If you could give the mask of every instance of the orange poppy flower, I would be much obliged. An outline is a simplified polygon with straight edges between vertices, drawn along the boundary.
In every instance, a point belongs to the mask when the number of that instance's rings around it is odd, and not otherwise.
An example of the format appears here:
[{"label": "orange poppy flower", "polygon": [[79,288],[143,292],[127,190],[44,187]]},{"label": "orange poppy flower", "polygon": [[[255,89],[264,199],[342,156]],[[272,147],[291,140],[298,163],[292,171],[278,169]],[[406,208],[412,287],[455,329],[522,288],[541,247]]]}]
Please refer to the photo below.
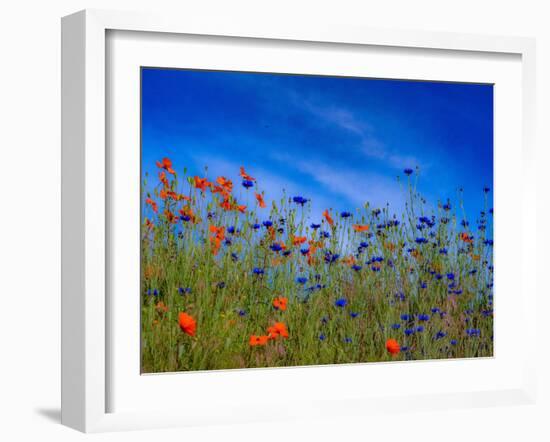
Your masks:
[{"label": "orange poppy flower", "polygon": [[212,225],[208,228],[212,234],[210,237],[210,241],[212,245],[212,251],[214,255],[217,255],[221,246],[221,242],[225,239],[225,227],[219,227]]},{"label": "orange poppy flower", "polygon": [[166,157],[164,159],[163,157],[162,163],[158,161],[156,161],[156,166],[165,170],[169,173],[173,175],[175,175],[175,171],[172,168],[172,163],[170,159]]},{"label": "orange poppy flower", "polygon": [[281,322],[277,322],[272,326],[267,329],[269,339],[275,339],[279,337],[288,338],[289,334],[285,324]]},{"label": "orange poppy flower", "polygon": [[164,212],[164,214],[168,222],[173,224],[177,223],[177,217],[168,209],[167,208]]},{"label": "orange poppy flower", "polygon": [[251,334],[249,341],[249,345],[252,346],[263,346],[267,344],[269,338],[265,335],[260,336],[252,335]]},{"label": "orange poppy flower", "polygon": [[146,228],[150,230],[153,229],[154,225],[148,218],[145,220],[145,224]]},{"label": "orange poppy flower", "polygon": [[170,186],[169,182],[164,171],[160,172],[159,173],[159,178],[161,182],[165,188]]},{"label": "orange poppy flower", "polygon": [[287,305],[288,299],[285,297],[278,297],[274,299],[272,304],[274,308],[278,310],[285,311],[287,307]]},{"label": "orange poppy flower", "polygon": [[385,345],[386,349],[389,353],[393,355],[397,355],[400,351],[400,346],[398,342],[394,339],[388,339]]},{"label": "orange poppy flower", "polygon": [[353,231],[354,230],[357,232],[365,232],[369,230],[369,225],[359,225],[355,224],[351,227],[353,227]]},{"label": "orange poppy flower", "polygon": [[258,202],[259,207],[261,208],[265,208],[266,206],[265,202],[262,195],[258,193],[255,193],[255,196]]},{"label": "orange poppy flower", "polygon": [[178,322],[181,330],[185,333],[191,336],[195,336],[196,330],[197,325],[195,319],[191,316],[184,312],[180,312],[178,316]]},{"label": "orange poppy flower", "polygon": [[246,173],[244,167],[241,166],[240,169],[240,173],[241,177],[245,180],[254,181],[256,181],[256,179]]},{"label": "orange poppy flower", "polygon": [[156,202],[150,198],[147,198],[145,201],[145,203],[151,206],[153,211],[156,213],[158,213],[158,206]]},{"label": "orange poppy flower", "polygon": [[384,245],[386,249],[392,252],[394,251],[396,247],[395,244],[394,244],[390,242],[386,243]]},{"label": "orange poppy flower", "polygon": [[350,266],[352,266],[356,264],[356,260],[354,256],[352,255],[349,256],[344,258],[343,261],[346,264]]},{"label": "orange poppy flower", "polygon": [[268,226],[268,232],[271,240],[274,241],[276,237],[276,230],[272,227],[274,226],[270,226],[269,228]]},{"label": "orange poppy flower", "polygon": [[327,209],[323,213],[323,215],[325,218],[327,222],[330,226],[332,226],[334,225],[334,221],[332,217],[330,215]]},{"label": "orange poppy flower", "polygon": [[158,313],[166,313],[168,312],[168,308],[164,303],[163,301],[159,301],[156,305],[156,309]]},{"label": "orange poppy flower", "polygon": [[304,235],[303,237],[293,237],[292,239],[292,243],[294,246],[303,244],[304,243],[308,240],[307,239]]},{"label": "orange poppy flower", "polygon": [[239,212],[244,214],[246,211],[247,206],[245,205],[236,205],[236,210],[239,211]]},{"label": "orange poppy flower", "polygon": [[469,235],[467,232],[464,232],[460,233],[460,239],[465,242],[468,243],[472,243],[473,241],[473,240]]},{"label": "orange poppy flower", "polygon": [[232,181],[222,176],[221,176],[216,179],[216,180],[220,185],[222,189],[224,189],[227,193],[231,193],[233,186],[233,185]]},{"label": "orange poppy flower", "polygon": [[203,192],[208,188],[212,186],[212,182],[211,184],[207,179],[208,178],[201,178],[195,175],[194,180],[194,186],[199,189]]},{"label": "orange poppy flower", "polygon": [[224,198],[224,200],[220,203],[220,207],[226,211],[230,211],[232,207],[231,203],[229,198]]}]

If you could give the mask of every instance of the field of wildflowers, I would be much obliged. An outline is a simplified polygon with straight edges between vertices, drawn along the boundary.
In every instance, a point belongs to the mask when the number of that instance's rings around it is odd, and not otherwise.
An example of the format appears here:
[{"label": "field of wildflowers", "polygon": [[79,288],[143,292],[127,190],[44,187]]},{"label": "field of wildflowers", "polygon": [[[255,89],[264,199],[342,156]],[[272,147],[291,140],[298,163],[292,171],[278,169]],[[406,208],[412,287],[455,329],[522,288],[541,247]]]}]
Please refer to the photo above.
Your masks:
[{"label": "field of wildflowers", "polygon": [[480,198],[485,198],[485,208],[472,225],[464,217],[461,201],[442,201],[431,210],[415,188],[421,171],[406,168],[399,178],[408,197],[403,214],[395,215],[389,206],[380,208],[369,205],[338,212],[327,207],[320,219],[312,219],[309,196],[280,194],[268,207],[261,184],[261,177],[241,166],[240,171],[227,170],[227,176],[188,176],[185,169],[176,167],[168,157],[156,162],[159,177],[145,177],[143,196],[141,276],[141,364],[143,373],[196,370],[313,365],[381,361],[484,357],[493,355],[493,273],[492,208],[489,188],[480,189]]}]

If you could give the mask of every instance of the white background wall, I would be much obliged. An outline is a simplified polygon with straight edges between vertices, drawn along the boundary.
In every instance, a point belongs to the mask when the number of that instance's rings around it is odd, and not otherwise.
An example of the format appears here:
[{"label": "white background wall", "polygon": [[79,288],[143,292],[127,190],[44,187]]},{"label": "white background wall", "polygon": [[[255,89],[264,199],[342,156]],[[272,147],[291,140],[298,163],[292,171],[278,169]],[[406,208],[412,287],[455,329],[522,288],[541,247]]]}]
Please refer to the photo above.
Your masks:
[{"label": "white background wall", "polygon": [[[539,193],[539,291],[542,296],[539,306],[533,306],[543,320],[550,312],[549,293],[546,285],[549,242],[544,228],[548,225],[548,191],[550,99],[550,14],[547,0],[463,0],[459,2],[436,0],[341,0],[330,2],[298,0],[258,1],[234,0],[230,1],[106,0],[57,0],[51,1],[13,0],[0,6],[0,176],[0,306],[0,439],[7,441],[30,440],[82,440],[87,437],[59,425],[60,305],[60,17],[84,8],[167,11],[176,14],[244,15],[251,18],[268,15],[275,22],[289,20],[331,22],[380,27],[535,36],[538,40],[538,136],[540,155],[538,161]],[[368,416],[361,422],[346,420],[300,422],[110,434],[87,436],[100,441],[202,440],[277,441],[302,440],[446,440],[549,440],[550,390],[548,379],[540,376],[540,406],[508,407],[447,412]],[[539,324],[540,372],[550,372],[550,334],[546,323]]]}]

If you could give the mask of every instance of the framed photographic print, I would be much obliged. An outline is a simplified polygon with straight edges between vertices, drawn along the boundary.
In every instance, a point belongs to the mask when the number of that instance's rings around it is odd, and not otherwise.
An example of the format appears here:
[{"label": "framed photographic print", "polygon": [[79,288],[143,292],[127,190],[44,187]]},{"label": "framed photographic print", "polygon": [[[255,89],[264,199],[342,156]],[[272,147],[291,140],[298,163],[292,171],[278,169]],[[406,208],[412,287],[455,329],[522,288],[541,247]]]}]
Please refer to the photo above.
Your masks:
[{"label": "framed photographic print", "polygon": [[526,311],[536,294],[527,259],[534,246],[534,233],[516,220],[534,216],[531,165],[533,144],[534,44],[530,39],[316,27],[279,29],[242,23],[184,22],[137,14],[85,11],[63,19],[63,423],[84,431],[270,420],[270,406],[282,409],[277,418],[322,416],[334,413],[364,415],[375,409],[443,408],[532,402],[535,375],[529,359],[535,345],[533,324]]}]

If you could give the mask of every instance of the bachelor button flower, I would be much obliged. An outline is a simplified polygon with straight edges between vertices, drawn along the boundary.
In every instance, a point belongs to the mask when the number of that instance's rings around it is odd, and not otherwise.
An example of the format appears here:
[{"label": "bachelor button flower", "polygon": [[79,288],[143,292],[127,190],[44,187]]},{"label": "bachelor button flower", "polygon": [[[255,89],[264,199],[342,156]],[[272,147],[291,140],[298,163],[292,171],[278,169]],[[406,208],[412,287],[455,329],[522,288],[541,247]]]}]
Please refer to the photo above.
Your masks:
[{"label": "bachelor button flower", "polygon": [[439,250],[439,254],[446,255],[447,255],[448,252],[446,248],[442,248]]},{"label": "bachelor button flower", "polygon": [[429,321],[430,317],[429,315],[425,314],[421,314],[419,315],[418,316],[418,320],[423,322],[428,321]]},{"label": "bachelor button flower", "polygon": [[344,298],[340,298],[335,301],[335,306],[338,307],[342,308],[346,306],[347,304],[347,300]]},{"label": "bachelor button flower", "polygon": [[340,214],[342,218],[346,218],[351,217],[351,213],[346,211],[342,211],[344,212],[340,212],[342,213]]},{"label": "bachelor button flower", "polygon": [[181,215],[180,218],[182,221],[187,222],[191,220],[191,217],[187,215]]},{"label": "bachelor button flower", "polygon": [[452,339],[450,342],[450,343],[452,346],[456,346],[457,345],[457,341],[456,339]]},{"label": "bachelor button flower", "polygon": [[282,250],[282,246],[278,243],[275,243],[270,246],[271,251],[278,252]]},{"label": "bachelor button flower", "polygon": [[402,314],[400,317],[400,319],[404,321],[408,321],[412,320],[412,316],[408,314]]},{"label": "bachelor button flower", "polygon": [[321,237],[324,238],[330,238],[330,233],[326,231],[322,231],[321,233]]},{"label": "bachelor button flower", "polygon": [[159,295],[159,291],[156,289],[154,289],[153,294],[154,296],[158,296]]},{"label": "bachelor button flower", "polygon": [[407,346],[402,346],[400,349],[401,352],[407,352],[411,349]]},{"label": "bachelor button flower", "polygon": [[311,228],[315,230],[321,227],[321,224],[317,224],[313,223],[310,226]]},{"label": "bachelor button flower", "polygon": [[447,273],[447,276],[448,280],[454,280],[455,278],[455,277],[454,273]]},{"label": "bachelor button flower", "polygon": [[417,237],[415,241],[415,242],[419,244],[423,244],[428,242],[426,238],[422,237]]},{"label": "bachelor button flower", "polygon": [[493,240],[489,239],[485,240],[484,239],[484,244],[489,246],[493,246]]},{"label": "bachelor button flower", "polygon": [[410,335],[414,334],[414,330],[412,329],[405,329],[404,332],[406,336],[410,336]]},{"label": "bachelor button flower", "polygon": [[446,333],[442,331],[438,331],[434,338],[436,340],[438,340],[444,338],[446,335]]},{"label": "bachelor button flower", "polygon": [[305,256],[306,255],[309,253],[310,249],[308,248],[304,248],[300,250],[300,253]]},{"label": "bachelor button flower", "polygon": [[232,254],[231,252],[231,258],[234,262],[238,261],[239,258],[237,254],[233,252]]},{"label": "bachelor button flower", "polygon": [[362,266],[358,265],[353,265],[351,268],[356,271],[360,271],[362,268]]},{"label": "bachelor button flower", "polygon": [[469,226],[469,222],[466,220],[462,220],[460,224],[464,227],[468,227]]},{"label": "bachelor button flower", "polygon": [[466,329],[466,332],[469,337],[476,337],[480,336],[480,331],[479,329],[469,328],[471,329]]},{"label": "bachelor button flower", "polygon": [[353,340],[349,337],[345,337],[347,338],[344,338],[344,342],[347,343],[351,343],[352,341]]},{"label": "bachelor button flower", "polygon": [[441,312],[440,311],[440,309],[436,307],[435,307],[431,309],[431,311],[433,314]]},{"label": "bachelor button flower", "polygon": [[440,280],[444,277],[440,274],[436,274],[435,276],[437,280]]},{"label": "bachelor button flower", "polygon": [[264,227],[268,228],[272,226],[273,225],[272,221],[268,220],[267,220],[262,223],[264,226]]},{"label": "bachelor button flower", "polygon": [[230,234],[234,234],[235,232],[235,227],[233,226],[231,226],[227,228],[227,232]]},{"label": "bachelor button flower", "polygon": [[255,224],[252,225],[252,227],[255,231],[256,230],[260,228],[260,224],[255,223]]},{"label": "bachelor button flower", "polygon": [[283,251],[282,255],[286,257],[287,256],[289,256],[292,252],[290,250],[287,250]]},{"label": "bachelor button flower", "polygon": [[424,331],[424,327],[423,326],[419,326],[416,328],[416,332],[420,332],[419,333]]},{"label": "bachelor button flower", "polygon": [[391,328],[395,330],[397,330],[402,326],[398,323],[395,323],[391,325]]},{"label": "bachelor button flower", "polygon": [[354,312],[350,312],[350,317],[352,318],[356,318],[358,315],[358,313]]},{"label": "bachelor button flower", "polygon": [[333,254],[329,251],[327,251],[324,258],[325,262],[329,263],[329,264],[333,263],[339,258],[339,254]]},{"label": "bachelor button flower", "polygon": [[264,270],[265,269],[259,268],[254,268],[253,271],[254,274],[259,275],[263,275],[265,273]]},{"label": "bachelor button flower", "polygon": [[303,285],[304,284],[307,282],[307,278],[305,277],[298,277],[297,279],[296,277],[296,282],[298,282],[298,283]]},{"label": "bachelor button flower", "polygon": [[242,183],[243,187],[248,188],[252,187],[254,185],[253,181],[249,180],[243,180]]},{"label": "bachelor button flower", "polygon": [[238,315],[242,317],[246,315],[246,311],[241,309],[241,310],[238,311]]},{"label": "bachelor button flower", "polygon": [[178,290],[179,294],[183,295],[186,294],[190,294],[191,292],[191,288],[187,287],[185,288],[179,287]]},{"label": "bachelor button flower", "polygon": [[420,284],[420,288],[425,289],[427,288],[427,283],[425,282],[421,282]]},{"label": "bachelor button flower", "polygon": [[294,198],[293,196],[293,201],[297,204],[303,205],[308,202],[308,199],[305,198],[301,196],[295,196]]},{"label": "bachelor button flower", "polygon": [[319,340],[322,341],[323,341],[327,338],[326,337],[324,334],[320,334],[319,336]]},{"label": "bachelor button flower", "polygon": [[409,176],[413,173],[413,169],[409,168],[405,168],[403,172],[408,176]]}]

